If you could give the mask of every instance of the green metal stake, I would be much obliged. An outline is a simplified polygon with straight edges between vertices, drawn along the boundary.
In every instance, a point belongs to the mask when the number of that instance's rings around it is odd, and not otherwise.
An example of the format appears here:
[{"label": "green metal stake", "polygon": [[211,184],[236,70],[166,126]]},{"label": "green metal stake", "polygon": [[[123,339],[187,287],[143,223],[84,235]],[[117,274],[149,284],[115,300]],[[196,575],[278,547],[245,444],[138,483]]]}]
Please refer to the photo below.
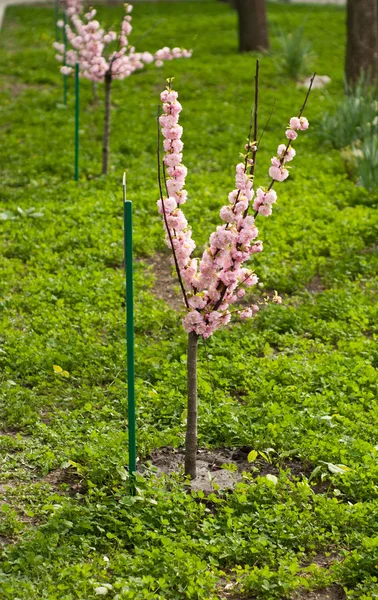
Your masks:
[{"label": "green metal stake", "polygon": [[136,471],[136,424],[135,401],[135,383],[134,360],[134,326],[133,303],[133,260],[132,237],[132,202],[126,199],[126,173],[124,173],[123,180],[124,221],[124,237],[125,259],[126,285],[126,316],[127,320],[126,324],[127,344],[127,368],[128,390],[128,422],[129,444],[129,468],[130,480],[132,484],[132,493],[135,493],[134,480],[134,474]]},{"label": "green metal stake", "polygon": [[80,102],[79,91],[80,93],[79,70],[79,63],[76,63],[75,68],[75,155],[74,178],[77,182],[79,178],[79,120]]},{"label": "green metal stake", "polygon": [[[63,36],[64,50],[63,63],[65,67],[66,65],[67,42],[66,29],[67,19],[66,15],[66,11],[63,11],[63,24],[64,22],[63,31]],[[63,102],[66,106],[67,104],[67,76],[63,74]]]}]

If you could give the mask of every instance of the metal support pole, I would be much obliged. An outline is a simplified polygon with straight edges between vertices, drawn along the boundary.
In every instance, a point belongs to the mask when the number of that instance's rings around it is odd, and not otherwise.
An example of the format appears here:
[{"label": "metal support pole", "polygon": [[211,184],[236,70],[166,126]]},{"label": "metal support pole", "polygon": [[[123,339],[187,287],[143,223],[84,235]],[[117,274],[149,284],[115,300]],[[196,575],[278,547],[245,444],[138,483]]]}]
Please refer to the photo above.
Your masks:
[{"label": "metal support pole", "polygon": [[135,399],[135,382],[134,359],[134,326],[133,303],[133,259],[132,236],[132,202],[126,199],[126,173],[124,173],[123,180],[124,221],[124,237],[125,259],[126,285],[126,327],[127,349],[127,369],[128,391],[128,424],[129,446],[129,469],[130,479],[132,483],[136,469],[136,422]]},{"label": "metal support pole", "polygon": [[[63,40],[64,46],[63,63],[65,67],[66,65],[67,42],[66,28],[67,20],[66,12],[64,9],[63,14],[63,24],[64,22],[63,31]],[[63,102],[66,106],[67,104],[67,83],[68,85],[67,76],[63,75]]]},{"label": "metal support pole", "polygon": [[79,122],[80,100],[80,92],[79,69],[79,63],[76,63],[75,68],[75,154],[74,177],[75,181],[78,181],[79,177]]}]

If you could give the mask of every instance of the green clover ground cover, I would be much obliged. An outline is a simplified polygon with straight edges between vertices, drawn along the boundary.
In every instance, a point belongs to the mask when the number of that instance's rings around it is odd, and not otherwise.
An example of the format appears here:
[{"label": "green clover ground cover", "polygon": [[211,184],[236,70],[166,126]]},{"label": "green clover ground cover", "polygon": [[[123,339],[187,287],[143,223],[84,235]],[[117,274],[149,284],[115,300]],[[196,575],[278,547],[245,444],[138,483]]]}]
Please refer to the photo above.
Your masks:
[{"label": "green clover ground cover", "polygon": [[[90,82],[82,83],[81,181],[73,183],[73,99],[71,82],[68,108],[61,107],[62,85],[52,46],[54,31],[52,7],[8,8],[1,38],[1,220],[0,445],[1,450],[0,597],[5,600],[89,600],[106,593],[109,598],[129,599],[306,598],[305,591],[340,583],[349,599],[378,599],[378,505],[377,306],[373,298],[377,288],[377,199],[348,179],[339,153],[322,144],[317,133],[324,111],[332,111],[342,93],[345,14],[338,8],[269,5],[269,18],[273,51],[278,47],[278,31],[292,32],[307,17],[305,31],[317,55],[316,70],[333,78],[329,89],[313,92],[307,111],[311,126],[295,145],[297,156],[288,182],[277,187],[279,201],[270,220],[261,218],[259,225],[265,248],[255,265],[265,291],[277,290],[285,297],[282,306],[270,305],[253,320],[218,333],[208,341],[211,377],[203,347],[199,363],[200,441],[203,448],[248,447],[266,455],[231,493],[188,493],[177,476],[155,481],[151,468],[138,477],[138,496],[129,496],[127,477],[127,417],[124,344],[124,294],[121,179],[124,168],[128,173],[128,196],[134,201],[136,261],[136,356],[138,419],[138,454],[142,463],[153,449],[184,444],[185,338],[178,315],[154,295],[154,276],[146,257],[165,251],[156,206],[157,193],[155,161],[157,96],[172,74],[184,108],[182,119],[190,200],[185,208],[200,250],[219,219],[218,212],[233,185],[234,169],[247,134],[255,57],[237,55],[236,16],[228,6],[216,2],[137,4],[134,14],[135,39],[163,19],[141,43],[144,49],[181,45],[194,50],[193,59],[166,64],[162,70],[150,68],[115,86],[112,117],[111,170],[108,178],[99,177],[103,106],[93,106]],[[304,92],[277,70],[276,56],[261,56],[261,124],[265,121],[276,98],[276,108],[266,133],[257,169],[257,183],[266,183],[269,159],[283,138],[285,123],[301,106]],[[114,24],[122,15],[122,7],[99,7],[99,19]],[[296,477],[290,465],[302,466]],[[270,469],[279,479],[264,477]]]}]

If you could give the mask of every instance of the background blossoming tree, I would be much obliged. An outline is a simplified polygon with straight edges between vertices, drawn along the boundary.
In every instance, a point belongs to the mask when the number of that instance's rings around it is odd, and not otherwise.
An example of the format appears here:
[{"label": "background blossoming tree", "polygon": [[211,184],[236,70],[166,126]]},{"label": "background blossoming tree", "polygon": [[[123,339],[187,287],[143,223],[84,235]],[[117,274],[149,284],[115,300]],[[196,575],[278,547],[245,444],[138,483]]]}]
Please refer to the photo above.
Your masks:
[{"label": "background blossoming tree", "polygon": [[[96,83],[105,83],[105,108],[102,159],[102,174],[108,174],[110,135],[110,116],[112,80],[117,79],[122,80],[128,77],[137,70],[143,69],[146,64],[154,63],[156,67],[161,67],[164,61],[191,56],[191,52],[185,49],[164,47],[152,54],[148,52],[137,52],[134,46],[130,45],[128,38],[132,31],[131,19],[132,5],[125,4],[126,13],[121,25],[119,33],[104,30],[95,18],[96,10],[92,10],[85,14],[82,20],[76,11],[71,14],[71,25],[65,25],[67,39],[71,47],[65,54],[66,65],[61,67],[61,72],[65,75],[72,73],[74,65],[78,63],[81,76]],[[59,61],[64,62],[64,44],[55,43],[54,46],[58,52],[56,57]]]},{"label": "background blossoming tree", "polygon": [[[236,183],[220,213],[223,222],[210,236],[209,244],[200,260],[191,256],[195,247],[190,228],[181,207],[187,199],[187,192],[184,188],[187,169],[182,163],[183,143],[181,139],[184,130],[178,123],[182,107],[178,99],[178,93],[169,86],[161,95],[163,114],[159,117],[164,147],[163,165],[160,164],[160,150],[158,154],[158,170],[160,193],[158,208],[163,217],[167,245],[173,250],[173,259],[180,284],[187,313],[183,320],[183,326],[188,335],[187,367],[188,387],[188,402],[185,459],[185,475],[196,478],[197,430],[197,353],[199,337],[208,338],[219,328],[229,323],[233,315],[245,319],[253,317],[259,309],[257,305],[230,310],[230,306],[244,297],[246,289],[257,284],[258,278],[252,270],[243,266],[246,261],[263,250],[262,240],[258,240],[258,230],[255,223],[257,216],[270,216],[277,197],[273,184],[286,180],[289,175],[288,164],[296,154],[292,144],[299,132],[308,129],[308,120],[302,116],[312,85],[313,77],[303,105],[297,117],[291,118],[286,133],[287,144],[280,144],[269,168],[270,184],[266,187],[259,186],[254,192],[254,183],[257,152],[259,148],[257,123],[258,111],[258,65],[257,61],[255,83],[255,104],[253,130],[253,139],[251,139],[251,129],[245,149],[244,160],[236,165]],[[280,303],[281,299],[276,293],[272,301]],[[248,214],[252,201],[254,214]]]}]

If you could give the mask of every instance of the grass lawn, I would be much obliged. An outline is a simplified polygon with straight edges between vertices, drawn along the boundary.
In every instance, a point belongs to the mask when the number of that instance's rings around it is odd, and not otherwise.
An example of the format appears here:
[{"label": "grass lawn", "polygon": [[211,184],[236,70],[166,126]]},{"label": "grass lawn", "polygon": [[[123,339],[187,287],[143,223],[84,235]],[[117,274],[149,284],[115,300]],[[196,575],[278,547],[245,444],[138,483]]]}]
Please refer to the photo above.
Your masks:
[{"label": "grass lawn", "polygon": [[[348,178],[340,154],[320,141],[319,130],[323,112],[334,110],[343,92],[344,10],[336,7],[312,7],[270,4],[268,13],[273,54],[261,56],[261,123],[265,122],[276,98],[276,107],[266,133],[257,169],[257,183],[266,184],[270,158],[282,140],[286,121],[299,111],[305,93],[277,69],[277,40],[280,30],[289,33],[306,19],[305,30],[314,47],[316,71],[333,79],[327,90],[314,90],[306,111],[311,127],[295,144],[297,155],[288,181],[276,187],[280,198],[271,218],[258,220],[265,251],[253,262],[261,284],[252,299],[276,289],[283,297],[283,305],[270,304],[252,321],[217,332],[199,353],[200,448],[260,453],[234,491],[188,492],[178,474],[156,480],[151,464],[138,477],[138,495],[130,497],[127,476],[127,389],[125,375],[122,172],[128,172],[128,195],[134,204],[138,456],[142,465],[156,448],[183,446],[185,427],[185,337],[178,313],[156,296],[167,292],[155,265],[169,260],[156,207],[156,111],[166,77],[173,76],[183,104],[184,162],[190,171],[186,182],[190,197],[185,210],[200,252],[219,219],[219,210],[234,186],[234,168],[246,138],[253,95],[254,55],[237,55],[236,15],[227,4],[212,2],[138,4],[133,12],[134,40],[163,19],[138,45],[151,52],[165,45],[193,48],[193,59],[167,63],[161,71],[152,67],[114,84],[110,176],[101,177],[102,103],[94,107],[90,82],[82,82],[81,149],[81,180],[73,183],[73,92],[70,80],[68,108],[62,106],[62,81],[51,45],[55,34],[52,7],[8,7],[0,39],[1,111],[1,193],[0,454],[0,598],[6,600],[91,600],[106,591],[109,599],[244,599],[324,598],[366,600],[378,598],[378,529],[377,278],[377,199]],[[100,6],[98,17],[109,25],[119,21],[124,11],[120,6]],[[70,373],[67,378],[54,371],[53,364]],[[313,593],[325,587],[329,596]]]}]

